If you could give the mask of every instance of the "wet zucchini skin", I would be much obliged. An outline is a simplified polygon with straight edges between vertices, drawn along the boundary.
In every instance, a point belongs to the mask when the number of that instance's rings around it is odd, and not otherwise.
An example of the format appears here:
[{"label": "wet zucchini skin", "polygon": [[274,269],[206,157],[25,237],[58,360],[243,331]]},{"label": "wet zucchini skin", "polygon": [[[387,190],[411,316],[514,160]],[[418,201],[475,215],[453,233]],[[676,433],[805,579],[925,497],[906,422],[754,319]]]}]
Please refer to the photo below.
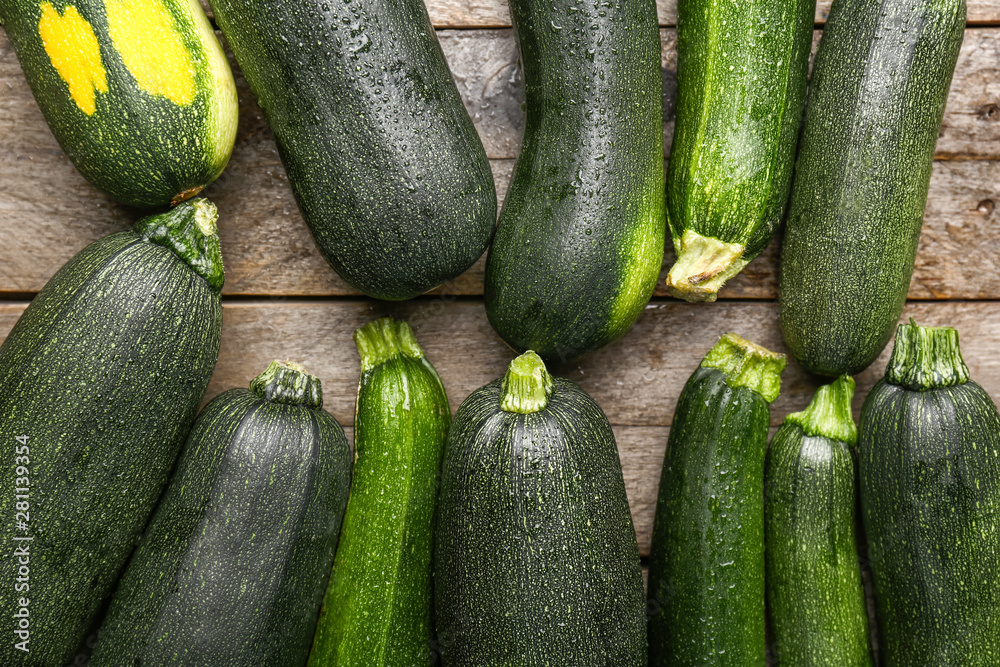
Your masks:
[{"label": "wet zucchini skin", "polygon": [[199,3],[191,0],[0,0],[0,21],[12,43],[33,94],[53,134],[73,164],[89,182],[118,201],[142,209],[161,208],[193,196],[218,177],[228,163],[235,139],[238,111],[235,85],[228,61]]},{"label": "wet zucchini skin", "polygon": [[6,514],[1,537],[10,546],[16,537],[31,536],[28,588],[15,592],[15,579],[20,566],[16,558],[2,560],[0,601],[5,609],[14,610],[20,597],[29,599],[30,637],[27,654],[15,649],[13,640],[0,643],[0,664],[66,666],[85,637],[133,549],[161,493],[214,370],[220,345],[222,268],[217,235],[200,232],[193,219],[199,210],[214,223],[214,207],[199,199],[164,214],[139,220],[134,230],[111,235],[88,246],[57,272],[24,312],[0,348],[0,454],[13,464],[17,436],[27,436],[30,516],[27,530],[15,529],[15,475],[0,476],[0,509]]},{"label": "wet zucchini skin", "polygon": [[410,299],[461,274],[485,252],[492,236],[496,218],[496,192],[485,150],[454,83],[422,0],[361,0],[326,2],[319,0],[213,0],[214,14],[273,132],[296,200],[322,254],[344,280],[369,296],[392,300]]},{"label": "wet zucchini skin", "polygon": [[913,269],[938,134],[965,26],[966,0],[838,0],[832,7],[815,62],[781,254],[779,291],[781,324],[786,343],[798,361],[811,372],[824,375],[856,374],[868,366],[886,345],[901,314]]}]

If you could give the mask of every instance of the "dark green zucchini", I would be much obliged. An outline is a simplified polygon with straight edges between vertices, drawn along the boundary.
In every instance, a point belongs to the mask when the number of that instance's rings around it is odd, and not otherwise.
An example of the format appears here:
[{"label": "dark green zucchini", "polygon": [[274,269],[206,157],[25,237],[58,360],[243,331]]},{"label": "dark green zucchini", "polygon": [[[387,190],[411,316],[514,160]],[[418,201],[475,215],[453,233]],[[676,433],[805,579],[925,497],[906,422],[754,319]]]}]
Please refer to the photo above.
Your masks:
[{"label": "dark green zucchini", "polygon": [[409,667],[427,664],[432,638],[431,607],[431,565],[433,525],[441,464],[451,418],[446,392],[435,370],[425,356],[407,323],[383,318],[355,331],[354,337],[362,363],[355,421],[355,464],[350,496],[333,570],[308,664],[342,667]]},{"label": "dark green zucchini", "polygon": [[490,241],[496,221],[496,197],[491,170],[481,141],[459,95],[422,0],[288,0],[274,3],[251,0],[212,0],[213,12],[274,134],[295,197],[321,253],[344,280],[371,297],[396,300],[414,297],[462,273],[482,255]]},{"label": "dark green zucchini", "polygon": [[0,540],[19,557],[5,559],[0,580],[0,603],[8,614],[24,612],[23,635],[10,635],[0,646],[0,664],[66,665],[84,638],[135,545],[161,493],[214,370],[220,342],[223,272],[213,204],[199,198],[163,214],[140,219],[133,230],[114,234],[89,245],[60,269],[30,304],[0,347],[0,447],[9,472],[0,477],[0,510],[5,518]]},{"label": "dark green zucchini", "polygon": [[524,69],[526,113],[523,141],[488,257],[484,287],[487,315],[503,341],[519,352],[531,349],[548,361],[566,361],[611,343],[629,330],[649,300],[659,274],[664,244],[662,118],[659,32],[654,0],[625,0],[611,4],[556,0],[511,0],[510,9]]},{"label": "dark green zucchini", "polygon": [[512,361],[505,376],[473,392],[460,406],[450,433],[443,463],[435,538],[435,612],[442,663],[450,667],[530,667],[550,665],[581,667],[637,667],[645,665],[645,622],[639,554],[614,437],[604,413],[588,395],[571,381],[550,376],[539,357],[530,351]]},{"label": "dark green zucchini", "polygon": [[719,288],[767,247],[782,218],[788,196],[805,94],[816,0],[785,0],[763,3],[705,3],[698,0],[679,0],[676,124],[667,174],[667,218],[677,258],[665,282],[673,295],[688,301],[715,301]]},{"label": "dark green zucchini", "polygon": [[855,465],[852,450],[858,435],[852,418],[851,405],[855,385],[851,376],[842,376],[831,384],[820,387],[805,411],[789,414],[771,441],[766,468],[766,533],[767,593],[774,637],[773,653],[779,666],[872,667],[866,601],[862,585],[855,534]]},{"label": "dark green zucchini", "polygon": [[686,384],[677,402],[660,480],[650,555],[648,602],[649,666],[654,667],[703,664],[742,667],[765,664],[765,589],[763,481],[771,403],[778,395],[785,358],[732,334],[725,334],[706,356]]},{"label": "dark green zucchini", "polygon": [[245,389],[230,389],[210,402],[195,421],[170,483],[122,577],[100,630],[91,665],[126,665],[303,665],[308,655],[347,500],[351,471],[350,455],[343,429],[322,407],[321,381],[295,364],[274,362]]},{"label": "dark green zucchini", "polygon": [[902,311],[913,268],[928,189],[935,146],[965,25],[966,0],[835,0],[824,30],[812,77],[780,264],[780,314],[784,339],[798,361],[811,372],[826,375],[856,374],[868,366],[886,345]]},{"label": "dark green zucchini", "polygon": [[881,652],[888,667],[995,666],[1000,664],[1000,487],[1000,417],[990,396],[968,376],[955,329],[922,327],[913,324],[900,326],[884,379],[873,388],[862,407],[859,428],[859,463],[861,504],[875,586]]},{"label": "dark green zucchini", "polygon": [[220,175],[229,160],[235,139],[238,112],[236,88],[228,61],[199,3],[183,0],[0,0],[0,20],[15,50],[30,87],[54,135],[67,156],[89,182],[122,203],[141,208],[160,208],[194,196]]}]

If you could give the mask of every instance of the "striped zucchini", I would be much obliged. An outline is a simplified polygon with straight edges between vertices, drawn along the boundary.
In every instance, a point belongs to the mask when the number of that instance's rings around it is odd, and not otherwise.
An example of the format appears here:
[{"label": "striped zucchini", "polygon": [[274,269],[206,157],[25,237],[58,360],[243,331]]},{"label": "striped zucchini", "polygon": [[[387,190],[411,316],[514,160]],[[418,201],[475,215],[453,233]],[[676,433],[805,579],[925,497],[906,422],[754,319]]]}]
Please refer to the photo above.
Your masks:
[{"label": "striped zucchini", "polygon": [[719,288],[766,248],[782,218],[788,196],[804,100],[816,0],[781,0],[763,3],[706,3],[699,0],[679,0],[676,125],[667,175],[667,219],[677,257],[665,283],[674,296],[690,301],[715,301]]},{"label": "striped zucchini", "polygon": [[834,0],[815,62],[782,250],[780,270],[780,312],[783,337],[797,360],[811,372],[824,375],[856,374],[868,366],[885,347],[900,316],[912,274],[937,139],[965,25],[965,0]]},{"label": "striped zucchini", "polygon": [[850,376],[842,376],[831,384],[820,387],[805,411],[788,415],[770,443],[766,472],[766,531],[767,591],[774,637],[773,650],[779,666],[873,667],[869,641],[868,617],[855,537],[855,468],[852,450],[858,435],[850,412],[855,383]]},{"label": "striped zucchini", "polygon": [[361,375],[355,421],[355,460],[351,494],[322,614],[308,664],[347,667],[407,667],[427,664],[432,638],[431,609],[431,563],[433,524],[441,465],[451,414],[444,387],[417,342],[408,324],[384,317],[354,332],[361,361]]},{"label": "striped zucchini", "polygon": [[651,546],[648,597],[649,667],[702,664],[737,667],[765,666],[765,591],[763,479],[771,403],[778,397],[785,358],[732,334],[723,335],[685,384],[675,410],[660,481]]},{"label": "striped zucchini", "polygon": [[235,138],[238,110],[234,79],[223,50],[197,0],[0,0],[0,19],[14,47],[34,96],[59,144],[82,175],[96,187],[124,204],[145,209],[161,207],[192,197],[219,176],[229,161]]},{"label": "striped zucchini", "polygon": [[122,577],[101,627],[91,663],[92,667],[126,665],[301,665],[306,661],[346,505],[352,464],[343,428],[322,407],[321,382],[295,364],[274,362],[245,389],[232,389],[218,396],[205,407],[192,428],[169,486]]},{"label": "striped zucchini", "polygon": [[664,243],[662,117],[659,32],[654,0],[596,3],[573,0],[511,0],[510,9],[524,69],[526,108],[524,137],[487,261],[484,289],[486,308],[491,324],[505,342],[520,353],[530,348],[548,361],[567,361],[606,345],[625,334],[643,310],[655,287],[662,261]]},{"label": "striped zucchini", "polygon": [[[0,537],[5,545],[25,545],[26,554],[4,559],[0,579],[0,606],[9,614],[25,612],[24,634],[0,643],[0,664],[66,665],[90,628],[153,511],[203,396],[218,357],[222,316],[220,298],[223,276],[214,205],[200,198],[163,214],[140,219],[133,230],[110,235],[88,246],[61,268],[29,305],[0,348],[0,452],[11,473],[0,476],[0,509],[5,517]],[[16,513],[23,511],[22,524],[15,523]]]},{"label": "striped zucchini", "polygon": [[457,411],[445,452],[435,536],[435,609],[442,664],[449,667],[533,667],[547,665],[582,667],[644,667],[646,646],[642,584],[639,555],[613,431],[600,407],[572,381],[552,377],[538,356],[529,351],[512,361],[505,376],[473,392]]},{"label": "striped zucchini", "polygon": [[859,464],[861,505],[873,574],[881,647],[886,667],[939,667],[945,665],[968,667],[994,667],[1000,663],[1000,488],[1000,416],[991,397],[969,377],[954,329],[921,327],[911,324],[900,326],[885,377],[870,392],[862,408],[859,427]]}]

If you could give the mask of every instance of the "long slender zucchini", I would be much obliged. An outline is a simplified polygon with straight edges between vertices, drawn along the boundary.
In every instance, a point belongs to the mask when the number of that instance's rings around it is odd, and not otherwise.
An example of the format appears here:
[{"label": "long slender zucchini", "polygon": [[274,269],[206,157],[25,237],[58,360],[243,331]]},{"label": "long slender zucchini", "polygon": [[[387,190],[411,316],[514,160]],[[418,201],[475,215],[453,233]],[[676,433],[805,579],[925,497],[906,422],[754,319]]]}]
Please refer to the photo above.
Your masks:
[{"label": "long slender zucchini", "polygon": [[965,26],[966,0],[835,0],[824,30],[813,72],[781,258],[780,275],[780,315],[785,340],[795,357],[811,372],[826,375],[856,374],[868,366],[886,345],[902,311],[913,268],[939,129]]},{"label": "long slender zucchini", "polygon": [[667,175],[667,218],[677,258],[665,282],[673,295],[688,301],[714,301],[721,286],[766,248],[781,221],[790,188],[796,145],[804,102],[816,0],[785,0],[763,3],[707,3],[696,0],[678,0],[678,48],[676,125]]},{"label": "long slender zucchini", "polygon": [[648,598],[649,667],[703,664],[740,667],[765,664],[764,466],[771,404],[778,395],[785,358],[732,334],[725,334],[709,352],[683,388],[674,415],[661,476],[651,545]]},{"label": "long slender zucchini", "polygon": [[210,402],[196,420],[170,483],[122,577],[100,630],[91,665],[303,665],[308,655],[347,500],[351,470],[350,455],[343,429],[322,407],[321,382],[295,364],[274,362],[245,389],[230,389]]},{"label": "long slender zucchini", "polygon": [[435,601],[438,637],[443,665],[454,667],[531,667],[543,665],[637,667],[645,664],[645,621],[639,555],[616,444],[610,425],[598,405],[573,382],[551,376],[538,356],[530,351],[512,361],[505,376],[473,392],[457,411],[445,452],[435,536]]},{"label": "long slender zucchini", "polygon": [[0,0],[0,22],[11,40],[34,96],[59,144],[82,175],[96,187],[124,204],[147,209],[174,204],[195,195],[219,176],[228,162],[235,139],[238,111],[235,84],[226,57],[198,1],[189,0]]},{"label": "long slender zucchini", "polygon": [[5,518],[0,539],[17,556],[4,558],[0,580],[0,603],[7,614],[23,614],[15,635],[0,644],[0,664],[66,665],[87,633],[152,512],[203,397],[218,356],[222,315],[220,297],[223,273],[214,206],[200,198],[163,214],[140,219],[133,230],[114,234],[89,245],[60,269],[30,304],[0,347],[0,448],[8,473],[0,477],[0,510]]},{"label": "long slender zucchini", "polygon": [[524,68],[526,117],[523,142],[488,257],[485,280],[486,308],[491,324],[504,341],[519,352],[532,349],[545,359],[566,361],[603,346],[622,336],[634,323],[652,294],[661,267],[664,238],[660,44],[654,0],[625,0],[611,4],[560,0],[512,0],[510,8]]},{"label": "long slender zucchini", "polygon": [[1000,483],[1000,418],[993,400],[970,377],[959,348],[957,331],[950,328],[927,328],[913,324],[900,326],[885,377],[872,389],[862,408],[859,427],[859,463],[861,504],[874,580],[882,650],[887,667],[926,667],[946,665],[981,667],[1000,665]]},{"label": "long slender zucchini", "polygon": [[852,450],[858,434],[850,412],[855,383],[850,376],[842,376],[831,384],[820,387],[805,411],[788,415],[770,443],[766,471],[766,531],[767,593],[771,614],[776,662],[780,666],[873,667],[869,641],[868,619],[855,536],[855,466]]},{"label": "long slender zucchini", "polygon": [[355,331],[354,337],[362,361],[355,422],[355,464],[351,492],[332,575],[308,664],[342,667],[409,667],[427,664],[432,638],[431,607],[431,566],[433,523],[441,465],[451,417],[445,390],[436,372],[424,355],[407,323],[384,318]]},{"label": "long slender zucchini", "polygon": [[289,0],[277,3],[246,0],[212,0],[215,17],[271,127],[296,200],[322,254],[345,281],[372,297],[397,300],[414,297],[462,273],[485,252],[496,222],[496,193],[485,150],[459,95],[422,0]]}]

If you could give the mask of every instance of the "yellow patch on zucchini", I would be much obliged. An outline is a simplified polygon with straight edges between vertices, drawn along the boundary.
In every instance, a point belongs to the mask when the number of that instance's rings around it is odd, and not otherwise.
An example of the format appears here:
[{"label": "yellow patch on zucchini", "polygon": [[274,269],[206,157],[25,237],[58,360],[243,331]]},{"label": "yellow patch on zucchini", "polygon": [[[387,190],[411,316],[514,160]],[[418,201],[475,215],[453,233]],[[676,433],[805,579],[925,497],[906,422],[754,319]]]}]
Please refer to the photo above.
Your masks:
[{"label": "yellow patch on zucchini", "polygon": [[171,14],[159,0],[105,0],[105,9],[112,43],[140,88],[150,94],[164,97],[180,106],[187,106],[194,100],[196,93],[195,71],[190,54]]},{"label": "yellow patch on zucchini", "polygon": [[70,96],[81,111],[89,116],[96,112],[96,92],[108,93],[107,75],[101,60],[99,45],[92,27],[79,13],[75,6],[67,6],[62,16],[50,2],[41,2],[41,13],[38,28],[42,43],[51,63],[60,77],[68,86]]}]

